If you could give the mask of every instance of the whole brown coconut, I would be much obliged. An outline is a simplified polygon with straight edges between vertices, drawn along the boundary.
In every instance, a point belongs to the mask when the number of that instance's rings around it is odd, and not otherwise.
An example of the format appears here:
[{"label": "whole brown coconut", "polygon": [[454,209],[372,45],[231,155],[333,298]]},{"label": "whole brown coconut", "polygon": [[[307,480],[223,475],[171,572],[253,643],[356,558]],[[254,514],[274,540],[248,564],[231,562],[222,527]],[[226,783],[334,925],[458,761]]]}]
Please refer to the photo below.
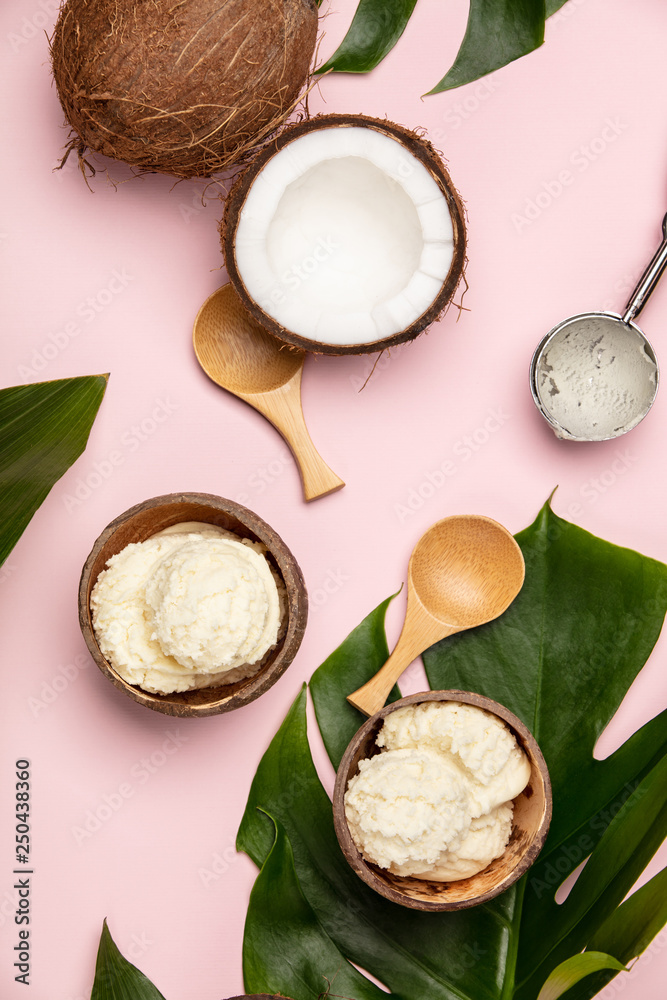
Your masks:
[{"label": "whole brown coconut", "polygon": [[83,167],[88,149],[128,163],[142,171],[161,172],[181,178],[208,177],[246,159],[291,113],[307,81],[315,46],[318,19],[314,0],[157,0],[66,0],[60,11],[51,41],[53,74],[62,107],[73,132],[67,152],[76,151]]}]

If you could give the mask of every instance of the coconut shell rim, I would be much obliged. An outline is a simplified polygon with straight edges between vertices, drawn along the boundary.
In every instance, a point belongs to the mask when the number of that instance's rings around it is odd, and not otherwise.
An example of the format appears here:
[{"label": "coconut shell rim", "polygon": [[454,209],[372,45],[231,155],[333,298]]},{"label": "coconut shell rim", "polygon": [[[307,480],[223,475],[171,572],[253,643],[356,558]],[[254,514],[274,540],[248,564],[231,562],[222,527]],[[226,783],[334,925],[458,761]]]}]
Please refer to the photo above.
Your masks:
[{"label": "coconut shell rim", "polygon": [[[98,535],[83,565],[78,588],[78,613],[80,629],[89,652],[100,671],[117,688],[140,705],[171,717],[206,717],[223,713],[245,706],[265,693],[285,672],[298,652],[304,636],[308,617],[308,596],[303,574],[293,554],[280,535],[256,513],[238,503],[213,494],[197,492],[180,492],[152,497],[134,505],[115,517]],[[205,507],[223,517],[235,520],[249,532],[246,536],[261,541],[266,547],[284,582],[287,594],[287,629],[277,648],[256,674],[232,684],[161,695],[152,693],[128,682],[118,674],[99,648],[93,627],[90,606],[90,593],[103,566],[95,567],[110,540],[132,520],[149,511],[187,504]],[[162,525],[179,523],[168,518]]]},{"label": "coconut shell rim", "polygon": [[[499,702],[478,693],[456,689],[421,691],[386,705],[363,723],[346,748],[337,770],[332,800],[334,830],[345,859],[357,876],[376,892],[385,898],[406,908],[429,912],[449,912],[472,907],[487,902],[506,890],[527,872],[539,855],[546,841],[553,813],[552,787],[547,764],[537,741],[526,725],[513,713]],[[497,716],[505,722],[528,756],[542,787],[543,803],[541,820],[530,842],[513,867],[493,887],[464,899],[448,899],[446,893],[449,882],[419,879],[416,875],[405,879],[406,884],[423,883],[433,897],[428,899],[418,898],[396,888],[391,881],[401,885],[401,876],[389,876],[381,869],[365,859],[354,843],[345,817],[344,797],[349,779],[358,767],[358,753],[375,733],[386,716],[399,708],[427,701],[455,701],[476,706]],[[473,882],[485,873],[460,881]],[[435,894],[437,886],[442,887],[438,898]]]},{"label": "coconut shell rim", "polygon": [[[444,161],[429,141],[417,132],[387,120],[361,115],[331,113],[317,115],[295,124],[285,126],[251,161],[236,178],[226,199],[224,212],[220,224],[221,245],[229,279],[249,314],[279,340],[311,353],[333,355],[375,353],[413,340],[446,312],[464,275],[467,262],[467,234],[464,203],[452,181]],[[260,307],[247,290],[236,265],[235,238],[241,212],[252,183],[266,164],[286,145],[312,130],[330,127],[352,127],[360,125],[383,132],[402,143],[426,168],[436,181],[448,204],[454,235],[454,250],[449,270],[438,294],[429,307],[405,330],[385,338],[362,344],[331,345],[307,338],[286,329]]]}]

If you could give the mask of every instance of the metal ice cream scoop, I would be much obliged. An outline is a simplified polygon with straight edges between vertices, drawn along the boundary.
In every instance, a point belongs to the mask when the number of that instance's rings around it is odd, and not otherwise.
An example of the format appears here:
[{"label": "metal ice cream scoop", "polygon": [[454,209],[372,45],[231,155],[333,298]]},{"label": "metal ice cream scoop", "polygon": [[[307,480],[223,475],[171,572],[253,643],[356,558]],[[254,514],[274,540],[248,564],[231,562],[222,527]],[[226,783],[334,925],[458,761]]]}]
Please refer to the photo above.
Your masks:
[{"label": "metal ice cream scoop", "polygon": [[530,385],[535,404],[558,437],[578,441],[600,441],[620,436],[634,427],[646,416],[656,396],[659,378],[658,362],[652,346],[634,321],[643,308],[667,265],[667,214],[662,221],[663,240],[641,277],[622,314],[601,311],[581,314],[566,319],[547,334],[536,349],[530,366]]}]

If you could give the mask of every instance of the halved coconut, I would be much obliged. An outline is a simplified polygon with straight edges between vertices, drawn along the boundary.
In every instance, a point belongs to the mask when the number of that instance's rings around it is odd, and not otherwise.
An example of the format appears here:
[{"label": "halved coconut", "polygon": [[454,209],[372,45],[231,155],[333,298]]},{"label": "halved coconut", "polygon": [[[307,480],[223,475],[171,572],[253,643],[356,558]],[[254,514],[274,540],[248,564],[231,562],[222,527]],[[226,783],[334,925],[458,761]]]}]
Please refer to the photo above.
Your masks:
[{"label": "halved coconut", "polygon": [[221,226],[222,244],[229,277],[249,313],[279,339],[309,351],[332,354],[373,352],[414,338],[440,315],[451,299],[464,271],[466,238],[462,203],[441,160],[427,140],[397,125],[363,116],[323,115],[286,129],[250,163],[229,194]]}]

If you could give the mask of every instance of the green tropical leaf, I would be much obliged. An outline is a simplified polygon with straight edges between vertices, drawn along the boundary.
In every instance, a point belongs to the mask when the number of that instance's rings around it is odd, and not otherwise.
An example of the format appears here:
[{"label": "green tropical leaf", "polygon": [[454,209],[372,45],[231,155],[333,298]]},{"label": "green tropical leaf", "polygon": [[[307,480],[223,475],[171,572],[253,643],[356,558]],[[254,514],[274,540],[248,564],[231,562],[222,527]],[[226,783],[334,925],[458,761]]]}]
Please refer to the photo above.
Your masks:
[{"label": "green tropical leaf", "polygon": [[[664,869],[637,890],[617,908],[593,936],[589,944],[589,949],[615,954],[625,966],[642,954],[667,921],[667,869]],[[617,973],[613,971],[595,974],[569,990],[566,995],[566,1000],[589,1000],[598,994]]]},{"label": "green tropical leaf", "polygon": [[557,1000],[574,985],[584,978],[600,970],[612,969],[618,971],[622,971],[626,968],[616,959],[611,956],[601,952],[590,951],[579,955],[575,955],[566,960],[554,969],[540,991],[537,1000]]},{"label": "green tropical leaf", "polygon": [[[429,93],[434,94],[472,82],[535,50],[544,42],[545,20],[561,8],[567,0],[471,0],[466,30],[454,63],[444,77]],[[416,0],[359,0],[355,15],[340,45],[333,54],[316,72],[335,71],[353,73],[365,73],[375,68],[393,48],[403,33],[414,10]]]},{"label": "green tropical leaf", "polygon": [[454,62],[445,76],[429,93],[434,94],[469,83],[502,67],[539,47],[544,42],[545,12],[545,0],[471,0],[467,25],[464,37]]},{"label": "green tropical leaf", "polygon": [[153,984],[133,965],[125,959],[116,946],[108,929],[106,920],[104,920],[97,957],[94,983],[90,1000],[164,1000],[163,996]]},{"label": "green tropical leaf", "polygon": [[[550,970],[536,971],[543,958],[541,942],[554,940],[541,932],[561,912],[552,898],[559,884],[594,850],[610,822],[667,750],[667,712],[650,722],[605,761],[593,757],[596,742],[658,639],[667,604],[667,566],[633,551],[612,545],[557,517],[547,503],[533,525],[517,536],[526,562],[526,586],[501,619],[468,633],[441,641],[423,656],[431,688],[475,689],[483,677],[483,693],[508,706],[530,727],[545,754],[553,786],[554,816],[546,847],[531,871],[524,899],[517,964],[517,982],[528,984],[516,997],[532,996]],[[571,948],[569,954],[582,950],[586,940]],[[561,953],[554,965],[569,956]]]},{"label": "green tropical leaf", "polygon": [[554,965],[589,945],[596,931],[623,900],[663,841],[667,827],[667,756],[665,756],[637,787],[611,821],[598,846],[592,854],[564,903],[559,905],[551,898],[542,919],[548,921],[549,935],[546,941],[542,935],[536,935],[532,926],[527,923],[522,929],[522,948],[530,957],[531,977],[517,987],[516,996],[527,1000],[532,997],[544,976]]},{"label": "green tropical leaf", "polygon": [[396,43],[402,34],[415,7],[416,0],[360,0],[352,22],[341,44],[327,62],[317,69],[318,73],[334,70],[343,72],[358,73],[368,72],[380,63]]},{"label": "green tropical leaf", "polygon": [[[385,662],[389,655],[384,625],[387,608],[393,597],[381,603],[327,659],[311,678],[310,687],[319,728],[329,757],[336,769],[347,746],[358,728],[363,717],[360,712],[346,701],[346,696],[369,680]],[[389,696],[388,702],[396,701],[401,695],[396,685]]]},{"label": "green tropical leaf", "polygon": [[634,893],[617,908],[591,939],[590,947],[594,949],[612,951],[626,964],[632,959],[640,956],[667,921],[667,869],[664,869]]},{"label": "green tropical leaf", "polygon": [[[387,995],[349,964],[323,930],[300,888],[294,867],[292,851],[282,826],[275,822],[275,840],[252,890],[249,902],[243,946],[243,961],[245,988],[249,994],[276,993],[280,991],[294,1000],[312,1000],[328,992],[363,1000],[387,1000]],[[288,976],[275,976],[274,969],[284,967],[286,957]],[[278,895],[274,889],[277,885],[281,887]]]},{"label": "green tropical leaf", "polygon": [[314,826],[319,818],[320,806],[324,818],[330,810],[330,803],[322,788],[305,740],[305,707],[306,689],[304,685],[260,763],[252,783],[246,807],[237,836],[237,849],[246,852],[259,868],[264,863],[272,847],[275,835],[272,821],[263,812],[284,824],[284,817],[294,813],[299,816],[315,805],[317,812],[313,817]]},{"label": "green tropical leaf", "polygon": [[[283,824],[294,852],[294,862],[301,887],[321,926],[345,957],[373,974],[403,998],[417,997],[432,1000],[490,1000],[496,996],[496,985],[504,967],[506,950],[506,922],[512,912],[513,890],[484,907],[447,914],[420,913],[386,902],[364,884],[352,871],[342,855],[333,828],[331,804],[314,768],[306,732],[306,688],[299,694],[257,769],[236,844],[259,864],[264,863],[273,842],[273,827],[260,808]],[[293,977],[290,960],[277,956],[278,965],[271,970],[271,983],[285,981],[279,992],[289,995],[287,984]],[[283,886],[277,881],[272,885],[276,902],[283,892]],[[268,979],[260,992],[265,992],[269,985]]]},{"label": "green tropical leaf", "polygon": [[[557,517],[547,503],[533,524],[517,536],[526,560],[526,584],[516,601],[498,621],[437,643],[424,657],[431,687],[472,689],[500,701],[522,718],[536,734],[549,764],[554,790],[554,818],[545,850],[526,877],[486,905],[453,913],[425,914],[390,904],[359,880],[344,861],[333,831],[331,805],[314,768],[306,731],[306,693],[303,689],[259,765],[239,834],[239,846],[261,865],[271,848],[275,831],[258,806],[280,821],[292,846],[299,884],[323,931],[347,959],[376,976],[404,1000],[535,1000],[553,970],[585,949],[607,953],[623,963],[638,946],[638,935],[654,934],[665,914],[655,895],[640,896],[653,904],[645,921],[630,900],[621,903],[663,838],[667,825],[667,712],[647,724],[605,761],[594,760],[593,747],[657,640],[667,606],[667,567],[634,552],[614,546]],[[344,696],[370,675],[388,654],[383,628],[386,601],[353,632],[312,677],[311,687],[321,734],[334,766],[360,719],[350,715]],[[607,967],[567,987],[567,1000],[583,1000],[588,985],[617,971]],[[589,859],[564,905],[555,903],[557,887],[585,860]],[[271,972],[272,989],[282,981],[281,958]]]},{"label": "green tropical leaf", "polygon": [[0,390],[0,504],[3,514],[0,530],[0,565],[4,562],[36,511],[45,499],[54,484],[83,452],[94,420],[105,392],[108,375],[97,375],[10,387]]}]

